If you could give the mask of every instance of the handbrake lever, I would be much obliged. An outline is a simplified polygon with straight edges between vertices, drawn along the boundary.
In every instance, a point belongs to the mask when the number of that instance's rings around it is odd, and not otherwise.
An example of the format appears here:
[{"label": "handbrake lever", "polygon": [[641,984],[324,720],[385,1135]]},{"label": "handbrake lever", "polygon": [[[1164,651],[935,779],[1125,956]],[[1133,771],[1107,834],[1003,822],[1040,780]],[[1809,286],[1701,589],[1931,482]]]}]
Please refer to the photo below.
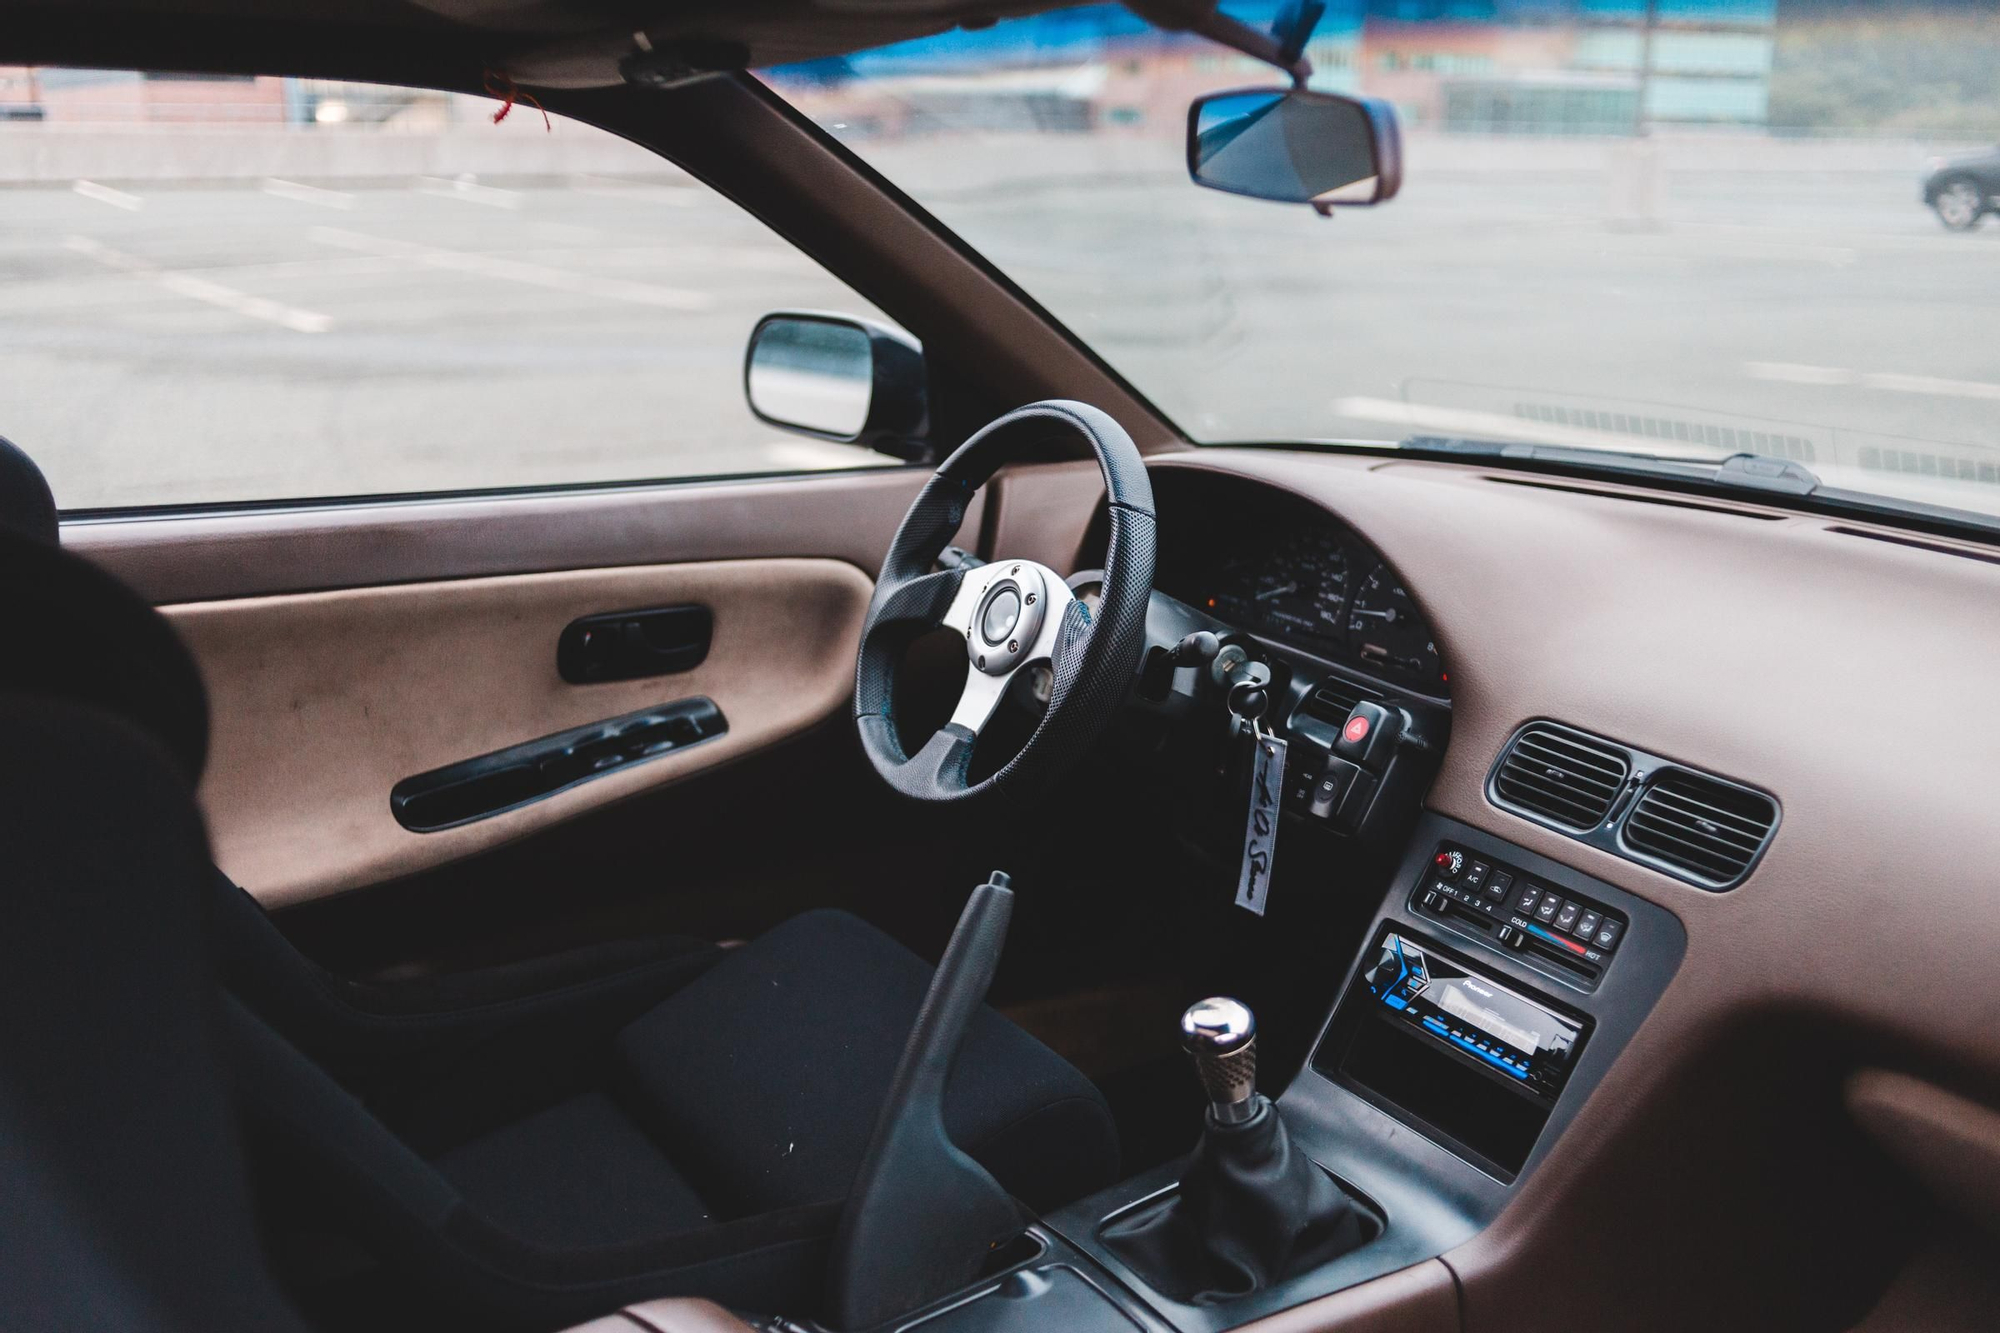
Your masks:
[{"label": "handbrake lever", "polygon": [[1027,1223],[1018,1205],[990,1174],[951,1142],[942,1118],[945,1089],[969,1027],[987,993],[1006,938],[1013,898],[1006,873],[996,871],[973,891],[943,955],[905,1047],[834,1238],[829,1277],[829,1314],[834,1329],[853,1330],[876,1326],[966,1286],[979,1277],[992,1249],[1021,1232]]}]

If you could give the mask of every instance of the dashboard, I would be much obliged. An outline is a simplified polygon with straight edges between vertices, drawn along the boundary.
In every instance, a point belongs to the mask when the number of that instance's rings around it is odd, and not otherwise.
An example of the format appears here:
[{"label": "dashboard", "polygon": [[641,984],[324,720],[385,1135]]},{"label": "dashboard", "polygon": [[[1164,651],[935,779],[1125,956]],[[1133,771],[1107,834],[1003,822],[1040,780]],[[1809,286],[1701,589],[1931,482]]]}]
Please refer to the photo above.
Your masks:
[{"label": "dashboard", "polygon": [[1223,478],[1205,478],[1198,498],[1172,483],[1160,487],[1160,567],[1155,581],[1160,590],[1252,635],[1358,668],[1435,697],[1449,696],[1449,673],[1433,633],[1401,579],[1356,533],[1312,504],[1273,492],[1230,485]]},{"label": "dashboard", "polygon": [[[1984,1260],[1906,1259],[1900,1239],[1925,1223],[1871,1219],[1929,1215],[1963,1193],[1969,1124],[2000,1125],[2000,1042],[1971,995],[1991,1009],[2000,926],[1989,872],[2000,830],[1990,808],[2000,701],[1989,677],[2000,642],[2000,564],[1989,544],[1797,508],[1511,468],[1302,450],[1199,448],[1149,459],[1160,514],[1158,586],[1200,607],[1236,556],[1280,552],[1300,519],[1282,501],[1308,502],[1390,561],[1436,632],[1452,690],[1450,732],[1408,848],[1399,895],[1383,909],[1398,931],[1453,949],[1466,894],[1426,904],[1437,854],[1456,838],[1488,865],[1479,900],[1516,907],[1536,888],[1535,925],[1552,887],[1569,907],[1627,912],[1639,954],[1621,954],[1595,992],[1555,979],[1532,952],[1465,952],[1554,1009],[1593,1017],[1574,1077],[1602,1079],[1590,1092],[1565,1091],[1587,1133],[1563,1132],[1483,1232],[1447,1251],[1439,1326],[1487,1327],[1984,1327],[1996,1305]],[[1739,780],[1782,799],[1778,831],[1746,879],[1727,891],[1698,886],[1495,803],[1489,778],[1511,738],[1537,719],[1643,746],[1660,759]],[[1487,1159],[1506,1155],[1504,1101],[1477,1115],[1440,1096],[1424,1129],[1379,1108],[1423,1102],[1423,1089],[1388,1089],[1386,1065],[1336,1031],[1303,1086],[1366,1090],[1341,1142],[1404,1142],[1444,1161],[1443,1139],[1481,1136]],[[1898,1294],[1978,1290],[1963,1321],[1896,1309]],[[1657,933],[1685,942],[1670,985],[1633,989]],[[1859,737],[1852,720],[1914,690],[1950,706],[1900,710],[1894,726]],[[1615,991],[1634,999],[1630,1045],[1607,1042]],[[1353,885],[1343,859],[1307,878],[1330,898]],[[1484,1056],[1458,1043],[1444,1018],[1438,1057],[1486,1064]],[[1363,980],[1353,1005],[1380,1031],[1390,1026]],[[1244,503],[1269,513],[1262,542],[1243,524]],[[1895,949],[1920,953],[1922,966],[1884,969]],[[1504,865],[1517,898],[1485,894]],[[1350,592],[1358,590],[1356,546],[1343,548]],[[1547,1273],[1571,1275],[1552,1305]],[[1909,1146],[1919,1140],[1954,1145],[1930,1156]],[[1497,906],[1489,942],[1512,917]]]}]

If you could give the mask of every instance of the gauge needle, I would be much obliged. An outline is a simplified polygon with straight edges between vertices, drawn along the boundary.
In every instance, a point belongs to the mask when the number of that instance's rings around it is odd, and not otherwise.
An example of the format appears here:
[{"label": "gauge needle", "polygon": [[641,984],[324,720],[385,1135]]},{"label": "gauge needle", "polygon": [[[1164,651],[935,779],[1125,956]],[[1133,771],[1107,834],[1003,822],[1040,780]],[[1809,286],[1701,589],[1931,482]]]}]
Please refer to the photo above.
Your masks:
[{"label": "gauge needle", "polygon": [[1299,584],[1293,582],[1280,587],[1267,590],[1256,594],[1255,600],[1267,600],[1274,597],[1296,592]]},{"label": "gauge needle", "polygon": [[1361,609],[1355,609],[1350,614],[1356,617],[1363,617],[1376,618],[1388,623],[1394,623],[1398,618],[1396,611],[1391,608],[1378,611]]}]

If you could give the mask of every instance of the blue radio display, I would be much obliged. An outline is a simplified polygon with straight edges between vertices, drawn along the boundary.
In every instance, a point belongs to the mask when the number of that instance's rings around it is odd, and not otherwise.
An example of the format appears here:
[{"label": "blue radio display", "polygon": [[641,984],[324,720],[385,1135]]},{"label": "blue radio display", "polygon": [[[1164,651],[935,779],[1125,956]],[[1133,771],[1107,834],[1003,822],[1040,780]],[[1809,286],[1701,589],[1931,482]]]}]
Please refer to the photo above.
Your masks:
[{"label": "blue radio display", "polygon": [[1578,1023],[1392,929],[1383,935],[1377,960],[1364,974],[1366,985],[1390,1021],[1410,1027],[1469,1062],[1539,1098],[1553,1100],[1565,1082],[1581,1045],[1582,1029]]}]

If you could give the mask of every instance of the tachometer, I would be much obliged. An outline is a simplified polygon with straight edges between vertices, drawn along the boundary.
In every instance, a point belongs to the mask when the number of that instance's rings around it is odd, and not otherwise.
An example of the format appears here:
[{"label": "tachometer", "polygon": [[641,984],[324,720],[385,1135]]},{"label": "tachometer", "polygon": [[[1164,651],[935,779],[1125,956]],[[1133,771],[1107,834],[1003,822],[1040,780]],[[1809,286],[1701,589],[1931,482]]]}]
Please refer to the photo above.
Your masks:
[{"label": "tachometer", "polygon": [[1417,610],[1406,589],[1397,581],[1385,565],[1379,565],[1356,592],[1348,617],[1348,644],[1364,663],[1389,668],[1432,689],[1442,690],[1446,684],[1443,667],[1430,629]]}]

